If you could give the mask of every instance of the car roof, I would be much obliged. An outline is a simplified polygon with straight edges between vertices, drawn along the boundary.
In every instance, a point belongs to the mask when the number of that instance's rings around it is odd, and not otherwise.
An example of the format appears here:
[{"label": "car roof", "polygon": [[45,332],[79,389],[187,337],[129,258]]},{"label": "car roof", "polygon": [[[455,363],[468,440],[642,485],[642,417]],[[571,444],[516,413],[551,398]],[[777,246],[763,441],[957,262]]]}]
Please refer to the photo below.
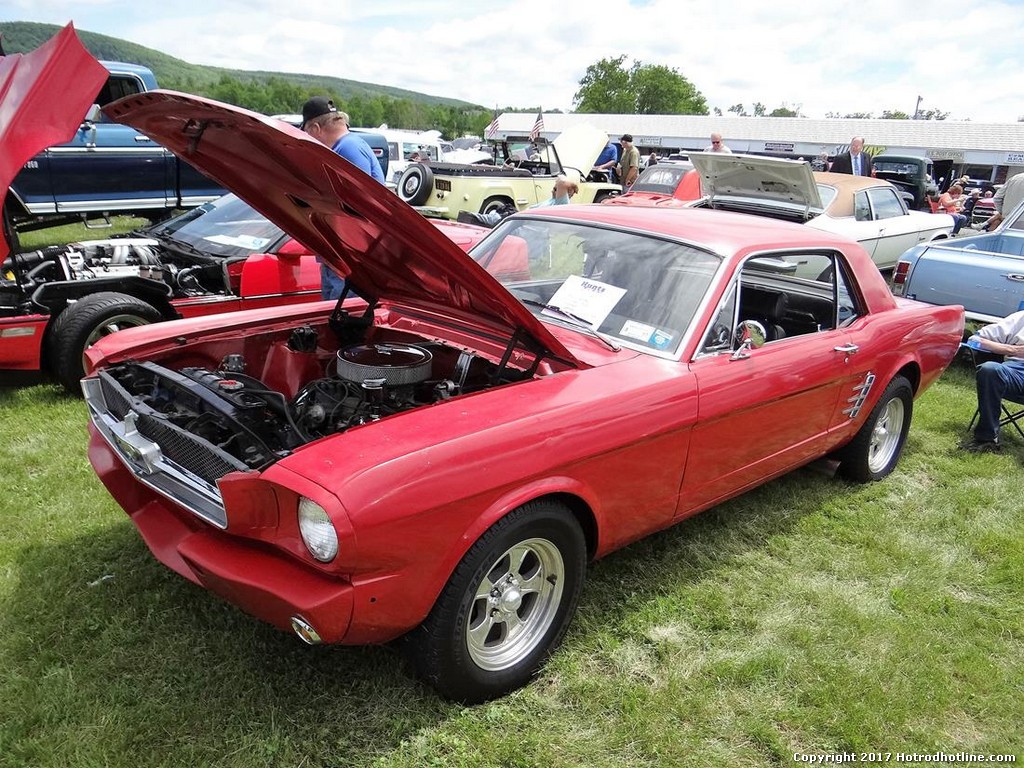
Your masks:
[{"label": "car roof", "polygon": [[608,225],[683,240],[725,255],[763,249],[833,247],[841,250],[853,245],[847,238],[797,224],[760,216],[699,208],[664,208],[641,206],[575,205],[553,206],[520,213],[518,217],[539,216],[581,220],[599,225]]},{"label": "car roof", "polygon": [[895,185],[885,180],[871,177],[857,176],[843,173],[813,172],[816,182],[836,188],[839,193],[825,210],[828,215],[834,217],[849,217],[854,215],[854,209],[853,202],[855,193],[865,189],[882,187],[896,189]]}]

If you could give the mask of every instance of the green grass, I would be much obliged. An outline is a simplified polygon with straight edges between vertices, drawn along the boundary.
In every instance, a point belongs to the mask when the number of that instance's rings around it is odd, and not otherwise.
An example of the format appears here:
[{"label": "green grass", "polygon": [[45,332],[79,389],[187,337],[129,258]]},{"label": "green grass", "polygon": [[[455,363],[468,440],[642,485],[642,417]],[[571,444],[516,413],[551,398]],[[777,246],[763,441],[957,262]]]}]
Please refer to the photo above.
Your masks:
[{"label": "green grass", "polygon": [[954,368],[917,403],[908,448],[896,473],[881,483],[859,487],[803,469],[593,564],[576,619],[561,649],[531,686],[490,704],[468,708],[442,701],[410,677],[398,654],[390,648],[310,648],[227,605],[158,564],[87,465],[84,405],[49,386],[0,390],[0,458],[6,486],[0,512],[0,766],[791,766],[794,753],[916,752],[1024,753],[1024,512],[1021,497],[1024,444],[1007,436],[1003,455],[968,456],[955,449],[975,404],[970,370]]},{"label": "green grass", "polygon": [[111,227],[88,228],[82,224],[70,224],[18,233],[18,251],[35,250],[46,246],[88,240],[102,240],[116,235],[130,232],[149,223],[146,219],[129,216],[116,216],[111,218]]}]

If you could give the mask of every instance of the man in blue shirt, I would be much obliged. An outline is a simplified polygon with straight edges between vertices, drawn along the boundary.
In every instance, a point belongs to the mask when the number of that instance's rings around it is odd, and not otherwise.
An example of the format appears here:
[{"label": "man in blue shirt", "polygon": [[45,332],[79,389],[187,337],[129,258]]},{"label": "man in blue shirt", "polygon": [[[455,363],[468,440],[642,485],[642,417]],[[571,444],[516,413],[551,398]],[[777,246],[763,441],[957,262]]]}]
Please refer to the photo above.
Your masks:
[{"label": "man in blue shirt", "polygon": [[[337,109],[332,101],[323,97],[313,97],[303,104],[301,130],[330,148],[337,154],[382,184],[385,182],[381,167],[368,144],[359,136],[349,131],[349,116]],[[339,297],[344,287],[344,280],[325,264],[321,261],[321,295],[323,299],[335,299]]]}]

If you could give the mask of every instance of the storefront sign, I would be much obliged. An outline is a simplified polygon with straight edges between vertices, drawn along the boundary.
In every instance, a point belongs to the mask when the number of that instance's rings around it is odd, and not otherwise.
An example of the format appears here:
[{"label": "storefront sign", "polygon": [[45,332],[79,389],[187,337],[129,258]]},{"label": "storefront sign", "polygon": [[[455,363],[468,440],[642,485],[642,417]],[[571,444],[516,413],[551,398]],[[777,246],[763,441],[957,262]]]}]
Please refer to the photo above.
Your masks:
[{"label": "storefront sign", "polygon": [[950,160],[963,162],[965,158],[965,154],[963,150],[935,149],[927,149],[926,156],[934,160]]},{"label": "storefront sign", "polygon": [[765,142],[764,147],[764,151],[769,152],[785,152],[790,153],[794,152],[795,145],[793,143],[777,142]]},{"label": "storefront sign", "polygon": [[1024,152],[1008,152],[1006,156],[1005,164],[1010,165],[1024,165]]}]

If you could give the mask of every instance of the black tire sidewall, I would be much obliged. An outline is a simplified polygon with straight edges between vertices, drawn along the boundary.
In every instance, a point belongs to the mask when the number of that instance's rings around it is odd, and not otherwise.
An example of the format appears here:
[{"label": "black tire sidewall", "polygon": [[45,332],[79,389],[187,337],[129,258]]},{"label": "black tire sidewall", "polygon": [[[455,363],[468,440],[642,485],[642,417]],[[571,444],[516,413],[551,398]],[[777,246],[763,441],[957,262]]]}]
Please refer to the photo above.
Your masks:
[{"label": "black tire sidewall", "polygon": [[479,213],[498,212],[502,212],[508,206],[515,208],[514,203],[507,198],[503,197],[492,197],[486,199],[482,204]]},{"label": "black tire sidewall", "polygon": [[[913,390],[909,381],[903,376],[896,376],[888,384],[866,420],[852,441],[839,453],[841,474],[848,479],[858,482],[870,482],[880,480],[890,474],[898,464],[905,446],[913,412]],[[882,414],[890,402],[896,398],[902,399],[904,408],[904,417],[897,447],[888,463],[880,470],[872,472],[867,464],[872,434]]]},{"label": "black tire sidewall", "polygon": [[[423,678],[445,696],[467,703],[479,703],[507,693],[527,683],[560,643],[576,610],[584,581],[586,565],[586,544],[580,525],[565,507],[553,502],[541,501],[525,505],[497,523],[474,544],[460,562],[427,619],[411,638],[414,663]],[[482,670],[471,658],[466,639],[466,629],[471,613],[475,591],[486,573],[503,553],[516,544],[531,538],[545,538],[557,547],[563,559],[565,574],[561,602],[544,637],[525,658],[515,665],[499,671]]]},{"label": "black tire sidewall", "polygon": [[[399,179],[397,189],[399,197],[410,205],[422,205],[429,199],[433,186],[433,175],[431,169],[423,163],[414,163],[406,168]],[[413,181],[417,182],[411,193],[406,193],[406,186]]]},{"label": "black tire sidewall", "polygon": [[54,321],[49,341],[51,368],[57,380],[69,393],[79,394],[79,382],[84,374],[82,359],[88,339],[99,325],[118,315],[127,315],[138,319],[142,325],[163,320],[159,311],[148,303],[131,295],[112,292],[99,292],[85,297],[67,306]]}]

